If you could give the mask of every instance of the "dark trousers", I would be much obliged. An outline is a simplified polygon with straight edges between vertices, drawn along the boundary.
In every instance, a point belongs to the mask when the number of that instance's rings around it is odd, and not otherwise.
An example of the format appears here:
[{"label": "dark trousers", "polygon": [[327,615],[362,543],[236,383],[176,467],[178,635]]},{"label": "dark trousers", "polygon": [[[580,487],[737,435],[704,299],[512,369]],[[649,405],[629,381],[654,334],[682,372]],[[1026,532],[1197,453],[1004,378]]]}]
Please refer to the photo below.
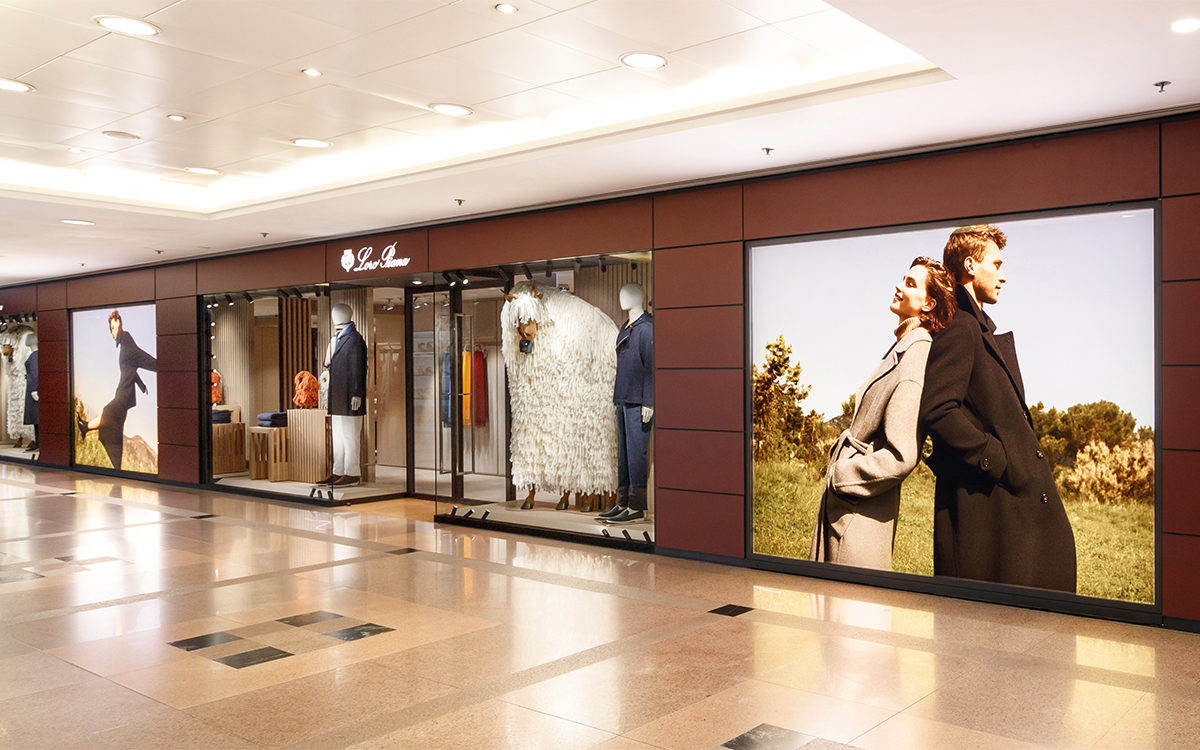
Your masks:
[{"label": "dark trousers", "polygon": [[618,504],[637,510],[647,510],[648,450],[651,431],[651,425],[642,421],[642,405],[616,404],[616,410],[618,429]]}]

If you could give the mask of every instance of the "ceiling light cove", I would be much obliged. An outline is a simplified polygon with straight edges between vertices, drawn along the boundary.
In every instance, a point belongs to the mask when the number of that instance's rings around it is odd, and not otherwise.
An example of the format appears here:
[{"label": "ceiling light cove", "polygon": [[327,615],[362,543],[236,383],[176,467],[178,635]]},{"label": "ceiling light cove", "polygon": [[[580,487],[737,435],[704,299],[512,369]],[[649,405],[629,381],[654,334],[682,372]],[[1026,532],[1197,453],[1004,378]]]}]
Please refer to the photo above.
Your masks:
[{"label": "ceiling light cove", "polygon": [[441,114],[458,117],[465,117],[474,114],[474,111],[470,108],[462,105],[450,103],[433,103],[428,106],[431,111]]},{"label": "ceiling light cove", "polygon": [[496,11],[506,14],[510,14],[515,13],[519,10],[516,6],[506,3],[496,4],[495,9]]},{"label": "ceiling light cove", "polygon": [[220,170],[210,168],[198,167],[189,167],[184,170],[191,173],[206,175],[217,175],[221,174]]},{"label": "ceiling light cove", "polygon": [[84,149],[76,147],[70,147],[66,149],[69,153],[73,153],[78,154],[86,153]]},{"label": "ceiling light cove", "polygon": [[182,115],[176,114],[170,114],[166,116],[168,120],[177,121],[184,121],[188,118]]},{"label": "ceiling light cove", "polygon": [[326,148],[331,145],[329,142],[317,139],[307,138],[297,138],[291,140],[292,145],[308,148]]},{"label": "ceiling light cove", "polygon": [[127,17],[107,15],[93,17],[93,21],[101,27],[113,32],[136,36],[153,36],[160,33],[161,29],[146,21]]},{"label": "ceiling light cove", "polygon": [[93,226],[95,222],[85,220],[67,219],[61,219],[60,223],[72,225],[87,226]]},{"label": "ceiling light cove", "polygon": [[658,54],[645,52],[633,52],[620,56],[620,62],[625,66],[638,69],[655,69],[664,67],[668,62],[666,58]]},{"label": "ceiling light cove", "polygon": [[140,140],[140,136],[122,131],[103,131],[103,135],[112,138],[122,140]]},{"label": "ceiling light cove", "polygon": [[321,71],[313,68],[302,69],[302,73],[310,77],[318,77],[322,75]]},{"label": "ceiling light cove", "polygon": [[1188,18],[1179,20],[1172,24],[1171,29],[1178,33],[1188,33],[1200,30],[1200,19],[1192,18]]},{"label": "ceiling light cove", "polygon": [[22,93],[26,93],[34,91],[35,87],[29,84],[12,79],[0,78],[0,90],[16,92]]}]

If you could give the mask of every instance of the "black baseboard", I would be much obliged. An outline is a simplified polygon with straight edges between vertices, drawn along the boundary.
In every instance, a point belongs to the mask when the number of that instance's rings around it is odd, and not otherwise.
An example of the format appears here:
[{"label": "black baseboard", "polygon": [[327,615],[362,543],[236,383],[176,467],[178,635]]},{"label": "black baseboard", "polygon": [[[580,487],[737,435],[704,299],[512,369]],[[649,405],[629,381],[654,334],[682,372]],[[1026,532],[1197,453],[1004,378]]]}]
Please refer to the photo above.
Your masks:
[{"label": "black baseboard", "polygon": [[569,532],[555,529],[511,524],[452,514],[438,514],[434,518],[435,522],[538,537],[646,553],[654,553],[656,549],[654,544],[643,541],[633,541],[622,538]]}]

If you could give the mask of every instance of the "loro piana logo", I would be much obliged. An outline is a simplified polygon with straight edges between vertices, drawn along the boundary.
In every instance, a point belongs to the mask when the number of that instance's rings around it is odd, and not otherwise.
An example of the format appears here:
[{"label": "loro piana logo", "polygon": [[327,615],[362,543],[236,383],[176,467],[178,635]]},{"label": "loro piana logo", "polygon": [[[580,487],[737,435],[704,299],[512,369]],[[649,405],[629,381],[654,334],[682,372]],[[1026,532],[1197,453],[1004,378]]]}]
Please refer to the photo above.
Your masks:
[{"label": "loro piana logo", "polygon": [[350,271],[355,262],[355,258],[353,250],[346,248],[340,260],[340,264],[346,272]]},{"label": "loro piana logo", "polygon": [[396,258],[396,242],[384,247],[379,260],[372,260],[373,246],[362,247],[357,253],[348,248],[344,250],[339,262],[346,272],[351,273],[366,271],[371,271],[381,268],[399,268],[409,265],[411,257]]}]

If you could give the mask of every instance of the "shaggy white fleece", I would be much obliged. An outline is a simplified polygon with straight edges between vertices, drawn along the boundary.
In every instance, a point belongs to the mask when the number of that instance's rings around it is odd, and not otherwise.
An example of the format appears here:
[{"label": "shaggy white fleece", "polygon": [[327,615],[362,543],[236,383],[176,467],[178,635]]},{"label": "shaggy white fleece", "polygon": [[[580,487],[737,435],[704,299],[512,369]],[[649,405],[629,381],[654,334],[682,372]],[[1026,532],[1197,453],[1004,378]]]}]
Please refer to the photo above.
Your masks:
[{"label": "shaggy white fleece", "polygon": [[[531,294],[532,282],[519,282],[511,292],[516,298],[505,303],[501,311],[502,351],[509,379],[512,419],[511,452],[513,483],[520,491],[532,488],[555,493],[569,492],[594,493],[615,492],[617,483],[617,455],[615,409],[612,401],[615,383],[617,326],[603,311],[569,293],[553,287],[536,286],[541,300]],[[532,353],[520,353],[517,325],[533,319],[538,323]]]}]

